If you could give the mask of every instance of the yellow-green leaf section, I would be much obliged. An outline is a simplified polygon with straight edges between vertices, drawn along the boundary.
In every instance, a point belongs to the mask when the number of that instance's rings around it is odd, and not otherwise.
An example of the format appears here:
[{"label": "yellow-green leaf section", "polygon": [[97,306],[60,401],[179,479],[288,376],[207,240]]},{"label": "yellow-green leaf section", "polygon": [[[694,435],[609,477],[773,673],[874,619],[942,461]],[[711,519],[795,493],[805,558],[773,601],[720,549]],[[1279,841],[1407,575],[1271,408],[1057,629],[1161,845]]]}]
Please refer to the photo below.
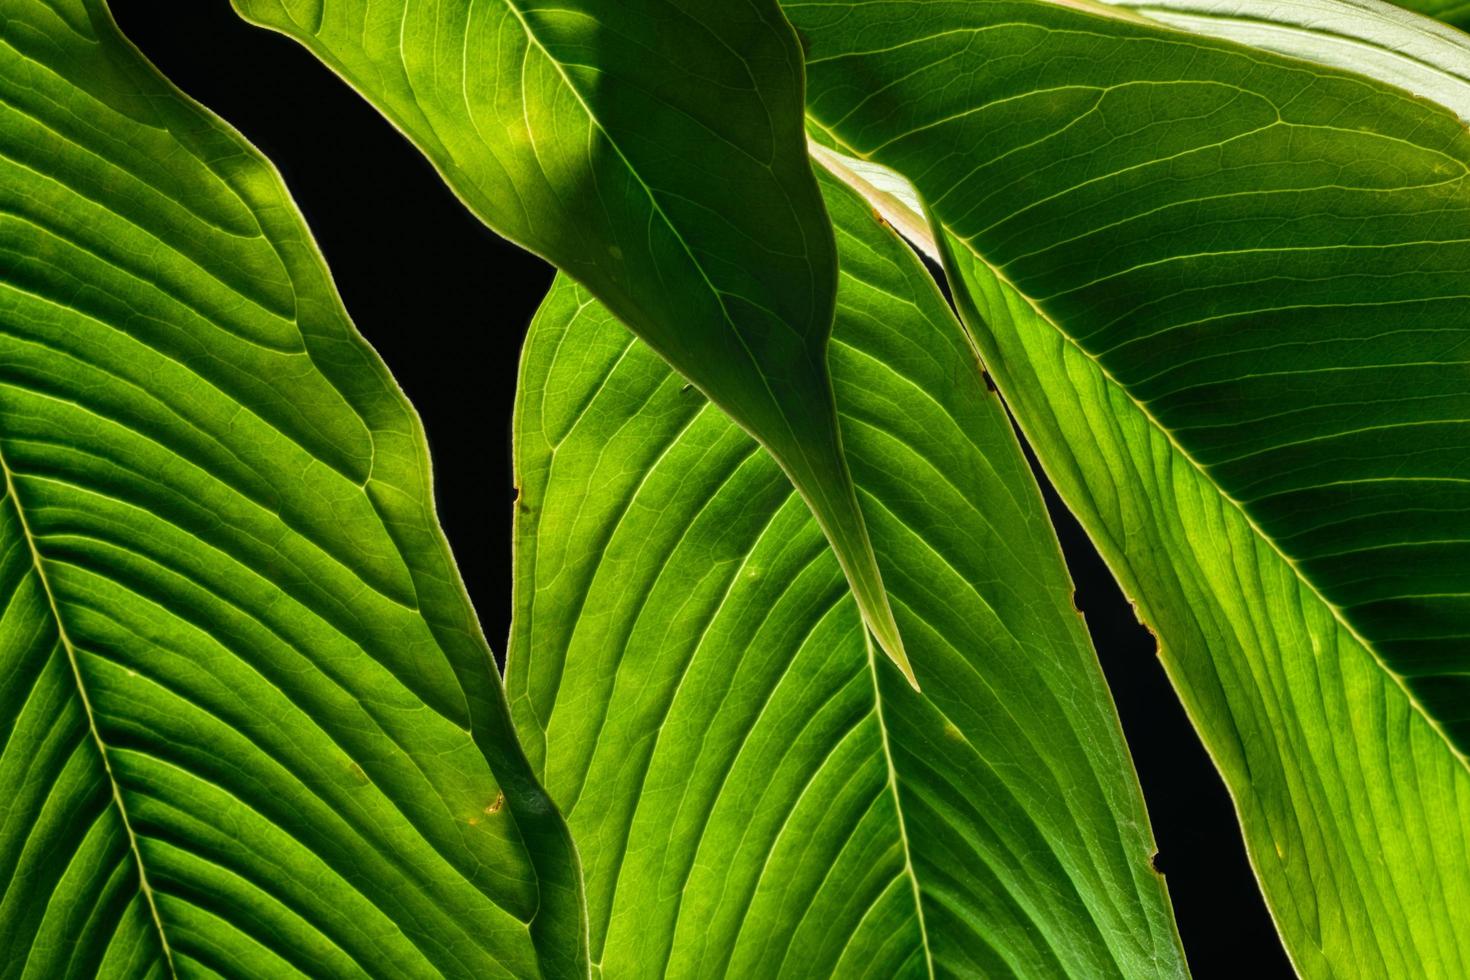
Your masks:
[{"label": "yellow-green leaf section", "polygon": [[1139,791],[1095,655],[1076,611],[1046,511],[1002,406],[980,379],[969,342],[915,256],[850,192],[828,181],[842,262],[832,364],[845,442],[900,626],[925,687],[919,695],[870,647],[830,546],[769,455],[575,284],[560,278],[534,323],[524,353],[515,432],[518,480],[515,624],[506,677],[518,729],[538,774],[567,815],[585,864],[592,958],[604,977],[1181,977],[1185,971]]},{"label": "yellow-green leaf section", "polygon": [[580,876],[565,825],[533,778],[515,739],[493,663],[433,514],[428,458],[419,422],[380,361],[348,322],[322,261],[275,171],[231,129],[171,88],[122,36],[97,0],[7,0],[0,12],[0,792],[0,974],[25,978],[213,976],[587,976]]},{"label": "yellow-green leaf section", "polygon": [[589,0],[313,0],[233,0],[244,17],[294,37],[359,91],[424,153],[467,206],[493,229],[541,255],[582,283],[624,322],[767,447],[807,501],[839,556],[866,620],[885,651],[913,678],[881,581],[841,447],[826,356],[833,315],[836,263],[832,233],[804,146],[802,49],[774,0],[642,0],[604,4]]},{"label": "yellow-green leaf section", "polygon": [[1470,136],[1454,111],[1375,79],[1148,21],[1148,11],[1053,3],[833,2],[787,6],[810,48],[810,111],[816,131],[842,151],[907,174],[931,210],[957,292],[989,368],[1049,472],[1160,637],[1162,658],[1235,797],[1253,862],[1294,963],[1305,976],[1463,976],[1470,962],[1470,778],[1462,756],[1470,736],[1470,298]]}]

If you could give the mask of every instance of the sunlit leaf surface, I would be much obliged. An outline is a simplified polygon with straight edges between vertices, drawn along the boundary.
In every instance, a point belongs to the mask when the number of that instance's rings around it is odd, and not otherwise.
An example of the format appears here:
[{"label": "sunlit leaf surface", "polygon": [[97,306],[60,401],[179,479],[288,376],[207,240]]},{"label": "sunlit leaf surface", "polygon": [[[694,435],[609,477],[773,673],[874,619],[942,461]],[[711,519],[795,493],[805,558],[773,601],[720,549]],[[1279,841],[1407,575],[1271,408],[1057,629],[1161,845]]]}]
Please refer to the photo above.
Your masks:
[{"label": "sunlit leaf surface", "polygon": [[593,957],[605,977],[1181,976],[1184,971],[1141,800],[1095,656],[1076,611],[1047,514],[1000,403],[981,381],[969,343],[916,258],[852,195],[834,184],[827,200],[837,223],[842,266],[832,358],[842,425],[868,521],[924,693],[917,695],[869,645],[837,564],[805,507],[761,448],[567,278],[560,279],[534,323],[524,357],[515,436],[518,479],[516,623],[506,680],[518,728],[547,789],[568,815],[586,870]]},{"label": "sunlit leaf surface", "polygon": [[[1456,112],[1427,98],[1463,89],[1448,72],[1418,94],[1311,62],[1307,18],[1252,31],[1293,38],[1293,58],[1151,23],[1140,11],[1082,3],[830,2],[787,6],[811,49],[809,107],[817,133],[843,151],[906,173],[933,210],[984,358],[1042,460],[1160,636],[1162,657],[1236,798],[1253,861],[1293,959],[1307,976],[1464,976],[1470,966],[1470,779],[1463,756],[1470,736],[1470,136]],[[1435,32],[1423,22],[1386,36],[1387,13],[1361,45],[1365,71]],[[1274,4],[1166,4],[1238,18],[1270,19]],[[1340,33],[1357,7],[1324,4]],[[1349,43],[1324,27],[1324,49]]]},{"label": "sunlit leaf surface", "polygon": [[832,319],[836,264],[831,228],[810,169],[803,127],[802,49],[774,0],[639,0],[635,2],[406,0],[233,0],[245,17],[297,39],[362,93],[422,150],[469,208],[498,232],[542,255],[575,278],[769,449],[806,499],[836,549],[870,626],[884,649],[907,671],[907,664],[843,458],[825,355]]},{"label": "sunlit leaf surface", "polygon": [[515,741],[491,660],[432,513],[427,456],[418,422],[384,368],[348,322],[313,244],[276,174],[237,134],[172,90],[120,36],[101,3],[9,0],[0,14],[0,788],[0,974],[35,978],[203,976],[585,976],[577,871],[563,824],[535,783]]}]

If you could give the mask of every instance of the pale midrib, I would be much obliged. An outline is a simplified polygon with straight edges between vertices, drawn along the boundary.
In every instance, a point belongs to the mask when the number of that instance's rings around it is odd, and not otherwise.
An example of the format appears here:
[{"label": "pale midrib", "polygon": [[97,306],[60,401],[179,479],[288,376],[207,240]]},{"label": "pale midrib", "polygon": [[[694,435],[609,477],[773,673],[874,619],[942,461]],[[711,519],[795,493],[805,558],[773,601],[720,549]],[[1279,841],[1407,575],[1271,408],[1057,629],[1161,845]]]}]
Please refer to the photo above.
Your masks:
[{"label": "pale midrib", "polygon": [[[749,359],[799,452],[806,457],[805,442],[799,438],[757,357],[729,309],[724,293],[711,279],[708,271],[695,254],[693,247],[664,208],[657,195],[589,104],[580,89],[574,84],[563,63],[553,55],[532,28],[524,13],[514,0],[503,0],[506,6],[516,18],[529,44],[541,52],[585,114],[590,124],[603,135],[625,169],[644,192],[655,214],[674,237],[716,302],[725,320]],[[703,391],[707,397],[724,407],[709,391]],[[791,327],[803,342],[805,337]],[[645,337],[650,346],[655,346],[652,340]],[[735,412],[728,411],[732,418],[737,417]],[[788,326],[782,317],[777,320]],[[759,435],[757,441],[766,442]],[[529,121],[526,127],[530,135]]]},{"label": "pale midrib", "polygon": [[[850,478],[845,496],[839,488],[835,499],[827,483],[819,478],[820,468],[811,451],[811,440],[802,438],[784,401],[779,397],[768,374],[726,302],[726,291],[719,288],[655,192],[602,122],[566,70],[566,66],[552,54],[534,30],[515,0],[503,0],[522,28],[526,39],[548,60],[589,121],[608,142],[625,169],[643,190],[655,214],[672,234],[716,302],[725,321],[755,373],[790,441],[783,447],[758,429],[734,406],[690,377],[690,382],[770,453],[812,512],[832,547],[856,600],[867,629],[876,635],[880,630],[888,599]],[[916,691],[919,687],[890,611],[887,617],[894,627],[890,640],[880,642]],[[842,534],[842,525],[830,517],[845,510],[857,518],[858,527]],[[865,563],[879,596],[872,600],[859,585]],[[663,345],[639,332],[643,340],[672,365],[676,362]],[[775,320],[793,333],[804,347],[809,337],[778,315]],[[840,434],[836,434],[835,399],[832,420],[834,439],[831,446],[843,464]],[[797,471],[797,458],[804,467],[804,472]]]},{"label": "pale midrib", "polygon": [[[1408,688],[1403,677],[1390,667],[1372,644],[1356,630],[1338,606],[1327,599],[1293,559],[1286,555],[1277,542],[1252,519],[1241,502],[1232,497],[1177,440],[1172,432],[1137,399],[1130,390],[1115,378],[1095,355],[1083,348],[1076,339],[1040,308],[1036,300],[1022,290],[977,250],[965,243],[966,250],[994,276],[996,280],[1026,303],[1038,320],[1046,324],[1071,347],[1088,359],[1107,383],[1121,393],[1149,424],[1166,439],[1171,447],[1223,501],[1228,502],[1255,535],[1289,568],[1300,585],[1330,613],[1337,624],[1370,656],[1381,671],[1393,680],[1406,700],[1440,738],[1451,755],[1461,766],[1470,772],[1470,758],[1456,748],[1438,722],[1423,706]],[[869,160],[868,156],[851,146],[809,112],[806,118],[846,154],[862,160]],[[927,216],[942,231],[950,230],[933,214]],[[964,288],[962,283],[954,283],[955,288]]]},{"label": "pale midrib", "polygon": [[1109,386],[1119,391],[1150,425],[1167,440],[1170,446],[1199,476],[1203,482],[1236,511],[1255,537],[1264,543],[1292,572],[1298,583],[1331,614],[1335,622],[1368,654],[1383,673],[1394,681],[1406,700],[1440,738],[1451,755],[1463,767],[1470,772],[1470,758],[1458,751],[1436,719],[1428,712],[1408,688],[1403,677],[1391,668],[1369,640],[1359,633],[1337,605],[1326,598],[1311,579],[1251,517],[1242,503],[1229,494],[1177,440],[1172,431],[1155,416],[1092,354],[1038,306],[1034,300],[973,248],[968,248],[969,253],[986,268],[1000,283],[1025,302],[1039,320],[1047,325],[1070,346],[1089,360]]},{"label": "pale midrib", "polygon": [[910,880],[912,893],[929,980],[935,980],[935,970],[934,959],[928,936],[919,881],[913,863],[910,843],[907,831],[903,804],[899,794],[897,773],[892,754],[884,711],[878,673],[878,667],[871,634],[865,629],[863,633],[866,653],[873,686],[875,709],[887,773],[887,784],[893,800],[899,835],[903,850],[905,871]]},{"label": "pale midrib", "polygon": [[76,650],[69,636],[34,535],[19,496],[13,472],[0,451],[0,474],[3,474],[5,495],[9,498],[15,511],[31,557],[33,567],[45,596],[58,632],[58,637],[66,654],[91,736],[100,756],[138,872],[140,889],[148,905],[170,975],[176,977],[177,971],[135,832],[128,814],[120,785],[111,766],[108,748],[99,731],[91,701],[80,668]]}]

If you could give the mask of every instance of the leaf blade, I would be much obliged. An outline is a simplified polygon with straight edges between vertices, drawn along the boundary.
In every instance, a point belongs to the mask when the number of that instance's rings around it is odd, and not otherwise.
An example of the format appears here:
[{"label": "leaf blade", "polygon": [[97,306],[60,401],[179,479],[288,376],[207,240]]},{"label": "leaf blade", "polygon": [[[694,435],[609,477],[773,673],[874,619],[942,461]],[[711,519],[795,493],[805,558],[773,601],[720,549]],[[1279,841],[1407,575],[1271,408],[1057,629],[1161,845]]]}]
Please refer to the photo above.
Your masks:
[{"label": "leaf blade", "polygon": [[1428,17],[1432,17],[1461,28],[1470,24],[1470,7],[1459,0],[1407,0],[1396,5]]},{"label": "leaf blade", "polygon": [[304,20],[279,0],[234,0],[243,17],[297,39],[361,93],[423,151],[467,207],[497,232],[538,253],[583,282],[633,330],[768,447],[803,494],[837,550],[866,619],[885,651],[907,672],[906,659],[842,454],[825,354],[831,327],[836,262],[831,232],[804,148],[801,47],[773,0],[750,4],[646,2],[618,6],[529,2],[482,5],[372,5],[356,0],[317,2]]},{"label": "leaf blade", "polygon": [[571,282],[559,280],[528,336],[517,413],[517,601],[507,683],[524,745],[583,843],[594,957],[607,977],[663,967],[675,975],[924,975],[968,971],[1052,975],[1183,974],[1163,884],[1148,865],[1146,818],[1097,665],[1068,595],[1055,537],[1003,412],[976,375],[972,351],[918,262],[850,193],[828,184],[843,257],[833,366],[849,455],[905,635],[927,684],[922,698],[866,646],[829,551],[769,459]]},{"label": "leaf blade", "polygon": [[502,690],[433,514],[426,448],[417,419],[377,357],[353,329],[279,176],[239,136],[166,84],[120,34],[101,2],[59,9],[44,3],[12,4],[0,29],[0,211],[0,362],[0,447],[6,478],[0,525],[4,730],[0,769],[16,796],[0,834],[0,927],[16,973],[143,976],[192,971],[239,973],[586,975],[574,849],[515,743]]},{"label": "leaf blade", "polygon": [[[1163,641],[1162,658],[1236,799],[1252,859],[1295,964],[1305,975],[1459,974],[1470,863],[1463,850],[1465,770],[1452,683],[1413,676],[1412,657],[1434,658],[1433,639],[1395,636],[1412,615],[1366,615],[1359,601],[1409,574],[1387,563],[1407,533],[1452,538],[1467,513],[1452,491],[1354,496],[1310,487],[1360,477],[1427,477],[1459,437],[1451,407],[1465,388],[1455,371],[1457,223],[1464,221],[1464,129],[1453,113],[1371,79],[1314,67],[1301,5],[1256,5],[1167,5],[1163,14],[1197,33],[1043,3],[931,8],[893,33],[915,4],[792,6],[813,47],[812,110],[820,129],[849,152],[910,173],[931,205],[956,289],[988,365],[1049,472]],[[1383,7],[1323,4],[1337,15],[1319,60],[1330,65],[1347,24],[1364,27],[1358,50],[1381,44],[1378,68],[1409,53],[1424,71],[1456,63],[1457,36]],[[1251,38],[1270,28],[1286,58],[1213,41],[1206,34],[1236,35],[1250,13]],[[938,63],[976,80],[942,105],[925,79]],[[1466,565],[1431,556],[1420,571],[1454,591]],[[1040,51],[1057,70],[1045,80],[1003,53]],[[1447,98],[1462,84],[1448,75],[1427,87],[1400,71],[1392,80]],[[1383,339],[1374,317],[1395,315],[1399,343]],[[1417,522],[1390,512],[1417,505]]]}]

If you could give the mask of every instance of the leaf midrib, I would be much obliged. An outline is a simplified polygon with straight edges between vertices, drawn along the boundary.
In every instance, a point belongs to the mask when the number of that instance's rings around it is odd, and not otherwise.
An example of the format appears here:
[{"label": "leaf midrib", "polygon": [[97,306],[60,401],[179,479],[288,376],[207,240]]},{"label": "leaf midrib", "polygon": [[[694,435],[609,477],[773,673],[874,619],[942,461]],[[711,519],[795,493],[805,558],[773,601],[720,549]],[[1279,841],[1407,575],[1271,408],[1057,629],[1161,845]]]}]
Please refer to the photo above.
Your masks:
[{"label": "leaf midrib", "polygon": [[[1284,552],[1276,541],[1255,522],[1242,503],[1229,494],[1177,440],[1172,432],[1107,369],[1096,356],[1081,346],[1076,339],[1040,307],[1034,299],[1015,285],[1002,270],[991,263],[976,249],[966,242],[964,246],[1002,285],[1024,301],[1039,320],[1045,323],[1070,346],[1089,360],[1109,386],[1123,395],[1131,406],[1159,433],[1167,440],[1172,450],[1187,463],[1216,494],[1236,511],[1255,537],[1265,544],[1290,570],[1300,585],[1330,613],[1337,624],[1370,656],[1381,671],[1393,681],[1409,704],[1440,738],[1451,755],[1461,766],[1470,772],[1470,758],[1458,751],[1439,723],[1410,691],[1403,677],[1390,667],[1372,643],[1353,626],[1340,607],[1328,600],[1295,561]],[[934,219],[944,232],[949,230],[942,223]]]},{"label": "leaf midrib", "polygon": [[147,903],[170,976],[177,977],[173,954],[162,921],[135,831],[128,814],[121,787],[112,767],[108,749],[99,730],[87,687],[82,675],[76,649],[69,635],[39,549],[37,538],[31,528],[19,495],[14,473],[0,449],[0,473],[4,479],[3,490],[15,512],[30,555],[33,569],[44,594],[58,633],[58,639],[66,654],[78,696],[84,712],[90,734],[99,754],[139,876],[139,888]]},{"label": "leaf midrib", "polygon": [[[1097,356],[1087,350],[1028,294],[1022,290],[998,267],[989,261],[970,241],[952,233],[944,223],[931,212],[923,216],[935,227],[936,241],[943,232],[951,243],[958,242],[1007,289],[1023,300],[1036,317],[1091,363],[1109,386],[1118,391],[1149,425],[1166,439],[1172,450],[1196,472],[1207,486],[1236,511],[1256,538],[1263,542],[1283,562],[1303,588],[1331,614],[1334,620],[1396,685],[1409,705],[1420,715],[1441,740],[1451,755],[1461,766],[1470,772],[1470,757],[1458,750],[1439,723],[1410,691],[1403,677],[1392,669],[1370,641],[1356,629],[1338,606],[1327,599],[1312,580],[1252,518],[1242,503],[1230,495],[1178,441],[1173,433],[1109,371]],[[845,154],[871,163],[871,156],[853,147],[808,110],[806,120]],[[947,267],[945,271],[956,289],[964,289]],[[983,363],[983,356],[977,348],[976,355]]]},{"label": "leaf midrib", "polygon": [[876,714],[886,768],[887,786],[893,802],[904,859],[904,870],[910,882],[927,972],[928,980],[935,980],[935,966],[924,913],[921,889],[913,862],[903,805],[899,792],[897,772],[891,749],[888,728],[884,715],[884,705],[878,671],[878,665],[871,635],[864,629],[863,634],[869,674],[872,680]]},{"label": "leaf midrib", "polygon": [[[502,0],[520,24],[527,39],[551,64],[564,85],[577,101],[590,123],[603,135],[625,169],[644,191],[654,211],[673,236],[698,272],[704,285],[717,303],[724,321],[728,324],[768,395],[795,447],[803,458],[807,457],[805,441],[798,436],[790,419],[753,350],[732,315],[726,302],[725,293],[715,285],[690,243],[664,209],[657,195],[598,117],[566,70],[566,65],[556,58],[533,30],[524,13],[513,0]],[[710,392],[696,384],[705,395],[735,418],[734,406],[727,406]],[[777,321],[793,330],[804,345],[807,339],[778,316]],[[743,428],[765,446],[766,440],[742,424]],[[658,349],[650,338],[644,337],[646,342]],[[528,119],[527,132],[532,130]]]}]

